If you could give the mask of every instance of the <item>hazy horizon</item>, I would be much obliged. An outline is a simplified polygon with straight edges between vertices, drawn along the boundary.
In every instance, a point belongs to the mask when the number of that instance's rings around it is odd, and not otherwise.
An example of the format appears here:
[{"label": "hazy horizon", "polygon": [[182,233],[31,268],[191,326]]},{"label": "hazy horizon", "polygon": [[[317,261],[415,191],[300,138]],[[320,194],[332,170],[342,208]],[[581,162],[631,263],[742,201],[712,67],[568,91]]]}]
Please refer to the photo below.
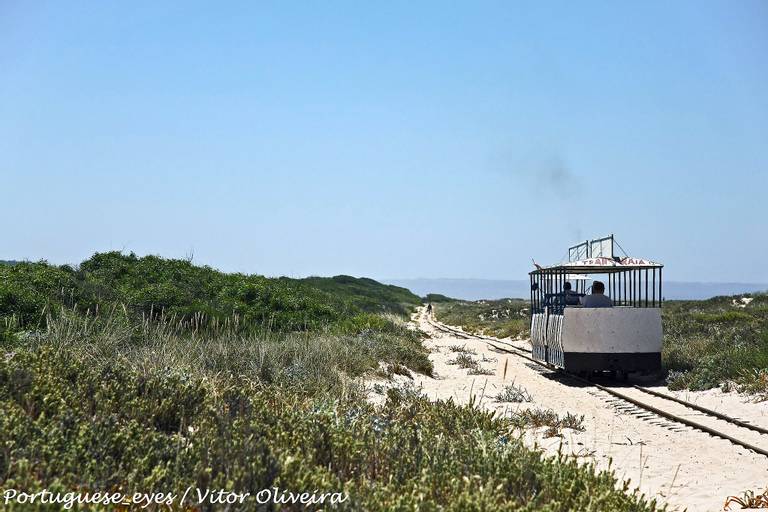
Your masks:
[{"label": "hazy horizon", "polygon": [[[426,279],[381,279],[381,283],[392,284],[407,288],[416,294],[423,297],[430,293],[442,294],[452,298],[467,300],[496,299],[507,298],[529,298],[529,280],[503,280],[460,278],[428,278]],[[685,281],[665,281],[663,285],[663,295],[666,300],[700,300],[722,295],[737,295],[743,293],[753,293],[768,292],[768,283],[691,282]]]}]

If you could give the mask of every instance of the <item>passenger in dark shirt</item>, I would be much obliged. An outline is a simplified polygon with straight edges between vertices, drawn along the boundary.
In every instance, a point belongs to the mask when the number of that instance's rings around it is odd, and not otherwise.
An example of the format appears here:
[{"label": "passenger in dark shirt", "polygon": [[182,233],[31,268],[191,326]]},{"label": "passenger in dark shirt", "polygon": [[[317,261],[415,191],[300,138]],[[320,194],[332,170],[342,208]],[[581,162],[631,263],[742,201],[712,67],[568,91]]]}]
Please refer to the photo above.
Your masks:
[{"label": "passenger in dark shirt", "polygon": [[583,297],[581,301],[582,306],[586,308],[597,308],[612,307],[612,300],[604,294],[605,289],[604,284],[600,281],[594,281],[591,294]]},{"label": "passenger in dark shirt", "polygon": [[580,305],[580,299],[579,295],[572,291],[572,286],[570,282],[565,282],[563,286],[563,290],[564,304],[568,306],[569,305]]}]

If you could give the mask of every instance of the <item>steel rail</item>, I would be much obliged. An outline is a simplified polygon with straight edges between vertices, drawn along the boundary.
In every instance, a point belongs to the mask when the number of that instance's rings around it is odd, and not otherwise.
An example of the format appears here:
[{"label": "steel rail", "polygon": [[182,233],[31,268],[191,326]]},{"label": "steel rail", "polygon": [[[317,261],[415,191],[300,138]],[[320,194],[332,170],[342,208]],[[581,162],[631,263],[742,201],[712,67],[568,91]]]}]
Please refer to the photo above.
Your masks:
[{"label": "steel rail", "polygon": [[673,401],[690,408],[715,417],[724,421],[732,423],[741,427],[753,430],[762,434],[768,434],[768,429],[760,427],[726,415],[705,407],[680,399],[676,397],[652,390],[641,386],[635,385],[634,388],[657,397]]},{"label": "steel rail", "polygon": [[[721,438],[765,456],[768,457],[768,450],[764,449],[741,440],[723,432],[699,423],[668,412],[614,390],[568,372],[562,372],[567,376],[577,381],[587,384],[627,402],[665,418],[707,433],[713,436]],[[484,340],[488,344],[498,350],[522,357],[536,364],[551,370],[552,367],[527,355],[525,350],[514,346],[502,347],[493,343],[489,337],[483,337],[453,329],[427,317],[427,322],[436,329],[455,334],[459,333],[467,339],[472,337]],[[768,433],[765,429],[748,424],[740,420],[682,400],[638,386],[634,387],[640,390],[661,398],[680,403],[683,405],[728,422],[763,433]],[[507,348],[514,348],[516,352],[511,351]]]},{"label": "steel rail", "polygon": [[686,419],[635,399],[599,384],[590,383],[601,390],[639,407],[671,420],[708,433],[714,436],[728,440],[736,444],[768,457],[768,451],[712,428],[694,421]]}]

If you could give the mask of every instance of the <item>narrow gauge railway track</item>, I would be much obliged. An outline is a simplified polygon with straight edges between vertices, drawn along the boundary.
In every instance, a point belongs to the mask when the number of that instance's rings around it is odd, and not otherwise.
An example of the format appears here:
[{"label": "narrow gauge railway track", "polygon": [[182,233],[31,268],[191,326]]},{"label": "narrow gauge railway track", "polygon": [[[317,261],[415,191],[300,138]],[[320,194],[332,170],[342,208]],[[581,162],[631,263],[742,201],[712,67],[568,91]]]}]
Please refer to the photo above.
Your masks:
[{"label": "narrow gauge railway track", "polygon": [[[666,419],[726,440],[747,449],[768,457],[768,429],[741,420],[675,397],[640,386],[622,387],[620,392],[615,388],[604,386],[573,374],[563,372],[569,378],[588,386],[594,387],[622,401]],[[516,355],[550,370],[555,370],[548,365],[531,357],[531,351],[492,337],[472,334],[441,323],[427,316],[426,321],[437,330],[464,339],[477,339],[483,341],[495,350]],[[708,424],[704,424],[699,421],[694,421],[685,416],[693,415],[692,411],[699,412]],[[756,445],[755,442],[743,440],[745,434],[753,439],[758,439],[764,447]]]}]

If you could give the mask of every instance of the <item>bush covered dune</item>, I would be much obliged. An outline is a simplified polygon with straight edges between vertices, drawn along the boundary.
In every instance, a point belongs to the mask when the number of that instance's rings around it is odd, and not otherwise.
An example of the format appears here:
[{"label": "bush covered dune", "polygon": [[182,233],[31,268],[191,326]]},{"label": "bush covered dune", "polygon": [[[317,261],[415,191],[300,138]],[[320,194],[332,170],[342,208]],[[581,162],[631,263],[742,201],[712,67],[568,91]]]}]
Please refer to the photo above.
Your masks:
[{"label": "bush covered dune", "polygon": [[402,314],[421,302],[420,298],[403,288],[345,276],[299,279],[282,278],[272,279],[260,275],[226,274],[204,266],[195,266],[190,261],[166,259],[154,256],[139,257],[110,252],[97,254],[80,264],[78,268],[50,265],[44,262],[0,265],[0,316],[7,324],[11,319],[22,328],[40,326],[47,312],[55,314],[62,306],[93,314],[111,307],[127,307],[131,312],[155,318],[160,316],[191,319],[197,314],[199,328],[226,321],[237,321],[242,328],[272,328],[278,330],[297,330],[314,328],[346,321],[361,313],[391,313]]},{"label": "bush covered dune", "polygon": [[[445,324],[460,326],[468,331],[502,338],[507,337],[515,338],[529,335],[529,302],[521,299],[509,299],[466,301],[450,299],[443,297],[436,300],[432,299],[436,317]],[[427,296],[428,299],[435,296]]]},{"label": "bush covered dune", "polygon": [[[182,492],[188,486],[253,493],[274,486],[296,492],[347,492],[349,500],[330,508],[348,510],[653,510],[654,505],[620,487],[610,473],[598,473],[567,458],[545,458],[519,441],[520,424],[472,406],[429,401],[415,393],[391,390],[383,407],[367,402],[358,377],[377,371],[380,361],[428,374],[433,369],[416,331],[407,328],[401,319],[421,300],[405,290],[353,278],[293,280],[226,274],[184,261],[108,253],[98,254],[75,269],[31,262],[0,266],[0,315],[4,325],[0,363],[0,485],[3,489],[66,491]],[[273,509],[303,510],[302,504],[283,504]],[[26,504],[2,507],[11,510],[36,509]],[[241,510],[258,509],[252,499]]]},{"label": "bush covered dune", "polygon": [[[700,390],[721,386],[724,390],[733,389],[752,394],[758,400],[768,400],[768,294],[747,294],[728,297],[716,297],[701,301],[666,301],[662,310],[662,317],[664,333],[662,362],[670,388]],[[434,302],[436,318],[448,324],[459,325],[470,331],[497,336],[528,336],[527,302],[517,299],[505,299],[490,301],[463,301],[443,298]]]},{"label": "bush covered dune", "polygon": [[726,390],[734,388],[754,395],[757,400],[768,400],[768,294],[751,294],[729,297],[716,297],[703,301],[665,301],[663,312],[664,332],[663,363],[668,373],[668,380],[670,388],[702,390],[719,386]]}]

